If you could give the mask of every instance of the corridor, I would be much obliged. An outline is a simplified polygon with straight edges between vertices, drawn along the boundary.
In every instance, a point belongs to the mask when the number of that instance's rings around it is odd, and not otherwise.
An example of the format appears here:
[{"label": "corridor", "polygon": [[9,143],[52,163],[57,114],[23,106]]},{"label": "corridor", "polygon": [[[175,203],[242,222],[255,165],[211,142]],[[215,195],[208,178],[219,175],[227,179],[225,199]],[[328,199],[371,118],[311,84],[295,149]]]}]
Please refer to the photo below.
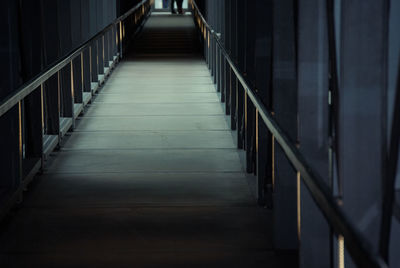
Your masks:
[{"label": "corridor", "polygon": [[196,45],[196,32],[192,17],[152,14],[140,34],[99,92],[76,122],[73,132],[68,133],[59,151],[52,153],[43,175],[37,177],[24,197],[24,201],[3,224],[0,234],[0,267],[293,267],[297,265],[297,254],[279,253],[272,249],[272,211],[257,205],[254,187],[254,176],[246,174],[226,116],[208,69]]}]

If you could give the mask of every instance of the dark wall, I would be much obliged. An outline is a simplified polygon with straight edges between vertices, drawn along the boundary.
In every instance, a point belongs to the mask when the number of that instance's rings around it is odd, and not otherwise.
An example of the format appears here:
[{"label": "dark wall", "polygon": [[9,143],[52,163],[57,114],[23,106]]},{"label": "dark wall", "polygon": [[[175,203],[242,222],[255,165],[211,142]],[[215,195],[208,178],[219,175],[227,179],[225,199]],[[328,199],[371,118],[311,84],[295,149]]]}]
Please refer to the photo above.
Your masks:
[{"label": "dark wall", "polygon": [[8,94],[21,83],[20,70],[21,69],[20,62],[20,51],[18,30],[19,32],[18,23],[18,5],[16,1],[10,0],[3,2],[0,15],[0,32],[1,36],[0,43],[0,70],[2,75],[2,79],[0,79],[0,99],[4,98]]},{"label": "dark wall", "polygon": [[118,17],[140,2],[140,0],[65,0],[28,0],[14,1],[8,0],[2,2],[0,32],[1,36],[0,45],[0,70],[3,77],[0,82],[0,100],[37,74],[42,70],[67,54],[91,38]]},{"label": "dark wall", "polygon": [[133,7],[143,0],[117,0],[117,5],[118,16],[120,16],[127,12],[128,11]]},{"label": "dark wall", "polygon": [[[298,148],[308,163],[322,178],[331,190],[331,194],[341,205],[348,219],[370,244],[373,252],[379,254],[392,266],[399,267],[398,238],[400,232],[399,215],[400,200],[392,200],[393,191],[400,192],[400,164],[396,163],[400,154],[398,143],[400,130],[397,109],[400,105],[400,49],[399,26],[400,3],[395,0],[380,1],[368,0],[245,0],[195,0],[207,22],[216,32],[221,33],[221,43],[235,65],[283,130]],[[316,206],[308,189],[301,181],[296,185],[296,174],[278,144],[274,142],[273,155],[274,165],[272,206],[274,210],[274,246],[279,249],[296,248],[296,230],[300,239],[300,267],[324,267],[337,266],[340,255],[345,255],[346,267],[356,267],[350,255],[340,247],[336,234],[331,233],[329,224]],[[264,126],[258,122],[258,134],[253,129],[254,108],[251,103],[247,103],[247,118],[246,138],[258,136],[258,159],[248,157],[254,141],[245,143],[247,172],[255,171],[249,165],[257,166],[257,195],[262,197],[262,183],[268,182],[270,161],[264,154],[271,155],[271,148],[267,141],[271,140]],[[236,84],[229,66],[223,62],[222,68],[217,67],[217,81],[220,70],[222,83],[216,85],[221,92],[221,101],[225,103],[226,111],[231,117],[231,128],[240,127],[241,105],[239,89],[235,98]],[[213,75],[213,44],[210,50],[205,49],[206,59]],[[299,221],[296,229],[296,215]]]}]

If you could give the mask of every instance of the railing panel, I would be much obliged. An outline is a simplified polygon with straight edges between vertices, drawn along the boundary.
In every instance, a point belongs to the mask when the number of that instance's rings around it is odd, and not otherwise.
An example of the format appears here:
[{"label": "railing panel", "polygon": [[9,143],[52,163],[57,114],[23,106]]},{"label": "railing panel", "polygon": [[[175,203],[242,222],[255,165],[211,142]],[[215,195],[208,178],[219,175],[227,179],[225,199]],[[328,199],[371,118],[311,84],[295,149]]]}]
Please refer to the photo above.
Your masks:
[{"label": "railing panel", "polygon": [[245,138],[246,159],[246,169],[247,173],[256,173],[256,109],[253,103],[246,93],[245,98],[245,127],[246,131],[245,134],[246,140]]},{"label": "railing panel", "polygon": [[242,86],[238,81],[236,77],[234,77],[236,96],[237,101],[236,106],[236,110],[237,120],[236,118],[237,124],[237,145],[238,149],[243,149],[244,147],[244,131],[245,133],[244,126],[244,91]]},{"label": "railing panel", "polygon": [[91,65],[90,61],[91,59],[90,52],[90,48],[87,48],[83,51],[82,56],[82,78],[83,88],[83,92],[91,92]]},{"label": "railing panel", "polygon": [[105,54],[104,41],[104,35],[97,40],[97,58],[98,72],[98,76],[104,75],[104,65],[105,67],[104,58]]},{"label": "railing panel", "polygon": [[[229,73],[232,72],[244,89],[246,140],[245,146],[246,152],[246,168],[248,172],[258,172],[262,169],[257,170],[258,163],[255,158],[256,153],[263,151],[258,151],[260,144],[266,136],[260,138],[260,132],[269,131],[272,137],[272,151],[275,155],[277,150],[281,151],[279,159],[272,159],[272,167],[284,162],[290,162],[289,168],[298,175],[294,179],[296,186],[290,195],[300,197],[301,181],[310,193],[314,202],[329,224],[334,232],[338,235],[338,244],[347,249],[351,257],[356,264],[361,267],[388,267],[385,262],[372,248],[366,240],[354,227],[342,210],[333,195],[325,181],[310,167],[298,149],[298,145],[294,143],[292,135],[287,135],[276,121],[275,117],[271,112],[267,110],[266,105],[255,90],[250,87],[244,76],[238,69],[236,65],[230,57],[230,53],[225,50],[226,45],[228,50],[232,47],[232,44],[226,43],[222,44],[216,35],[217,44],[221,51],[226,62],[225,79],[229,79]],[[213,29],[209,26],[202,15],[199,11],[195,1],[191,1],[195,12],[195,20],[203,33],[205,28],[205,39],[209,33],[214,33]],[[276,169],[272,168],[271,184],[276,186]],[[231,100],[229,84],[224,86],[227,93],[226,100]],[[299,219],[300,212],[299,201],[293,211],[297,211],[297,218]],[[230,112],[230,104],[227,103],[226,108],[227,113]],[[264,122],[265,127],[259,124],[260,121]],[[207,50],[204,55],[209,55]]]},{"label": "railing panel", "polygon": [[91,72],[92,82],[98,82],[99,69],[98,58],[98,40],[93,40],[91,46],[90,45],[90,49],[91,67],[90,65]]},{"label": "railing panel", "polygon": [[83,93],[82,72],[82,55],[80,55],[73,60],[72,65],[71,77],[72,81],[72,85],[73,99],[74,103],[82,103],[83,101]]},{"label": "railing panel", "polygon": [[231,128],[231,130],[236,130],[237,128],[237,98],[237,93],[236,78],[230,67],[229,71],[230,70],[228,75],[229,83],[229,98],[230,96],[229,106],[231,118],[230,122]]},{"label": "railing panel", "polygon": [[230,109],[231,103],[231,96],[230,98],[231,90],[231,85],[230,81],[231,69],[230,65],[228,61],[225,61],[225,74],[224,72],[225,79],[224,77],[225,85],[224,89],[225,95],[225,109],[226,115],[230,115],[231,113],[231,107]]},{"label": "railing panel", "polygon": [[[59,6],[53,1],[48,1],[43,5],[58,12],[49,12],[44,9],[42,19],[42,31],[47,34],[43,44],[45,64],[51,65],[41,73],[7,96],[0,104],[0,126],[8,131],[3,133],[0,143],[2,152],[0,158],[3,168],[0,183],[0,220],[4,217],[10,208],[17,202],[21,202],[23,191],[38,171],[43,168],[45,160],[56,147],[60,146],[60,142],[67,131],[74,127],[74,119],[83,111],[83,107],[89,102],[93,94],[92,87],[98,88],[98,77],[100,70],[104,73],[104,67],[110,65],[110,61],[113,61],[112,68],[122,55],[122,42],[127,43],[126,39],[132,38],[145,20],[150,11],[149,0],[144,0],[117,19],[98,33],[91,39],[58,61],[53,63],[58,56],[67,53],[71,47],[71,32],[67,24],[70,19],[71,6],[64,4]],[[133,30],[131,35],[126,35],[121,32],[123,24]],[[137,25],[131,21],[123,22],[131,17],[136,11],[137,17]],[[74,32],[74,42],[78,42],[81,34]],[[90,25],[86,22],[86,28],[81,30],[88,34]],[[61,7],[68,9],[66,13],[63,13]],[[59,29],[65,30],[66,34],[62,35]],[[99,25],[91,25],[91,31]],[[58,14],[62,20],[58,25]],[[64,41],[59,45],[59,40]],[[80,8],[75,5],[76,9]]]}]

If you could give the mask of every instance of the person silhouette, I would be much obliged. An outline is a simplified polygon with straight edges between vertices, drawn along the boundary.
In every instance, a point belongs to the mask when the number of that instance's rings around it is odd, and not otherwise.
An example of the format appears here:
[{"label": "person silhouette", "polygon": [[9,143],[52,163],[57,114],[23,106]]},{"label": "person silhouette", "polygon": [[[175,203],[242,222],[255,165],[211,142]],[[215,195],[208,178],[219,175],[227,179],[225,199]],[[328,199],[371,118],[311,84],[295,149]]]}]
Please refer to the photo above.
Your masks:
[{"label": "person silhouette", "polygon": [[182,9],[183,4],[183,0],[171,0],[171,12],[172,14],[176,14],[174,7],[174,3],[176,2],[177,3],[178,11],[179,14],[183,14],[183,7]]}]

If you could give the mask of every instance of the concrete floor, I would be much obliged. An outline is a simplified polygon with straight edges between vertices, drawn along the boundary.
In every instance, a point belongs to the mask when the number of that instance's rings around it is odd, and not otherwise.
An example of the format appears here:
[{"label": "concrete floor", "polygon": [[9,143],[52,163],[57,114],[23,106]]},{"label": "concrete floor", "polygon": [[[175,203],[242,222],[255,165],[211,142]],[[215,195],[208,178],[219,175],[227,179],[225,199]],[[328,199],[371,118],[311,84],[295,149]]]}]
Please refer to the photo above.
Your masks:
[{"label": "concrete floor", "polygon": [[[250,178],[244,172],[222,107],[215,92],[205,62],[197,55],[186,56],[190,48],[185,49],[180,56],[164,57],[146,56],[148,49],[140,50],[141,44],[137,44],[135,52],[119,65],[84,116],[78,120],[77,128],[70,134],[61,150],[53,154],[45,174],[37,178],[27,193],[25,201],[1,226],[0,239],[0,267],[295,267],[295,255],[288,253],[278,253],[272,250],[272,238],[271,211],[258,207],[249,185]],[[192,30],[193,25],[189,17],[156,16],[151,18],[141,38],[148,42],[160,23],[165,26],[169,20],[176,24],[173,31],[179,33],[179,25],[183,25],[181,35],[186,37]],[[156,55],[162,53],[166,47],[158,46]]]}]

